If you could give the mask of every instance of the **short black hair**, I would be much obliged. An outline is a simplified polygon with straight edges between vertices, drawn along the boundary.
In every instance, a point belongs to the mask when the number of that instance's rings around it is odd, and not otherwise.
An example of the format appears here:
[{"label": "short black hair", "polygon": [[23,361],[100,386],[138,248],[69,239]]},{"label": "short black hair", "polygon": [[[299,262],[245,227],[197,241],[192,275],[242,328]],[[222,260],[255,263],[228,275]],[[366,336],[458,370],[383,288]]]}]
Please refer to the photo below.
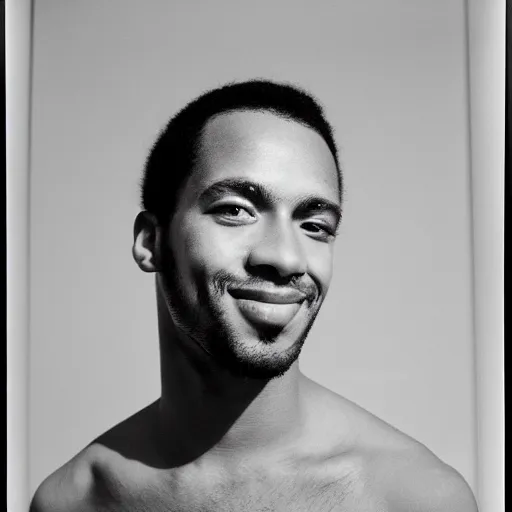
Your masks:
[{"label": "short black hair", "polygon": [[174,212],[179,193],[192,171],[197,160],[200,139],[203,129],[207,122],[215,116],[228,112],[242,110],[270,112],[282,117],[302,124],[316,131],[326,142],[335,160],[338,173],[339,196],[341,201],[343,190],[343,182],[341,170],[339,166],[337,149],[333,136],[332,128],[326,119],[322,108],[316,99],[308,93],[294,85],[258,79],[241,82],[234,82],[206,92],[189,103],[174,116],[160,133],[147,158],[141,182],[141,207],[155,215],[161,224],[166,224]]}]

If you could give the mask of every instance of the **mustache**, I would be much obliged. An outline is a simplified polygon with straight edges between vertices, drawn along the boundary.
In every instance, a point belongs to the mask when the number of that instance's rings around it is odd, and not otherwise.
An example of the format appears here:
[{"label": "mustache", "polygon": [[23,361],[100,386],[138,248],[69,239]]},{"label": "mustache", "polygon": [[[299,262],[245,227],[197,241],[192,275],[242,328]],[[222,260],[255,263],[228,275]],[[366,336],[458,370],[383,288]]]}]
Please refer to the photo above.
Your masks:
[{"label": "mustache", "polygon": [[303,278],[296,276],[287,279],[283,279],[281,283],[277,284],[273,281],[253,276],[249,276],[242,278],[232,275],[224,271],[220,271],[213,275],[212,280],[214,287],[218,293],[224,293],[229,288],[255,289],[262,290],[268,290],[293,289],[303,294],[308,302],[312,302],[316,297],[320,295],[320,291],[315,282],[308,281]]}]

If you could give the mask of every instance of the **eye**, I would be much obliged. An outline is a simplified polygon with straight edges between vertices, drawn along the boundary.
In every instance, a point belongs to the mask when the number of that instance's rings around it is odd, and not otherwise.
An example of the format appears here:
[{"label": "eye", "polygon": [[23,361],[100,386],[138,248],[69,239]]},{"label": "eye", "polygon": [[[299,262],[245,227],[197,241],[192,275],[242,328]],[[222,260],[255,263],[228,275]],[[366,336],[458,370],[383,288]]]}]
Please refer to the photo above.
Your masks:
[{"label": "eye", "polygon": [[239,218],[245,215],[251,216],[249,212],[244,208],[240,206],[236,205],[221,205],[212,209],[210,212],[215,214],[219,214],[227,216],[237,217]]},{"label": "eye", "polygon": [[301,225],[304,230],[308,232],[309,235],[316,239],[324,241],[328,241],[335,237],[335,231],[328,226],[316,222],[308,221],[310,222],[305,222]]},{"label": "eye", "polygon": [[210,209],[207,213],[214,216],[220,221],[225,223],[234,225],[251,223],[255,221],[256,219],[255,215],[247,208],[236,204],[220,204]]}]

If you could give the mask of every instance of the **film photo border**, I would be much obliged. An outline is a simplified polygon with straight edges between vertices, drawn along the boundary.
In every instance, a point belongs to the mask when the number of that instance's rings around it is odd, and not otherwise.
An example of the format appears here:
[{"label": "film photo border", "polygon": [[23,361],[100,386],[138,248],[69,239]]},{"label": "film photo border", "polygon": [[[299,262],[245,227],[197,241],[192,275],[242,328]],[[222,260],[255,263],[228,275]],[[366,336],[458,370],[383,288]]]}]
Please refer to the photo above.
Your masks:
[{"label": "film photo border", "polygon": [[[481,512],[504,512],[504,272],[505,210],[504,199],[506,195],[505,164],[505,151],[510,152],[510,145],[505,146],[505,19],[510,16],[505,0],[466,0],[468,46],[471,143],[471,168],[473,223],[473,277],[474,317],[476,350],[477,428],[478,433],[477,482],[476,494]],[[10,0],[5,2],[6,78],[7,260],[7,507],[10,512],[27,511],[29,501],[27,479],[29,455],[27,428],[28,424],[28,384],[29,378],[27,361],[29,337],[28,284],[29,253],[30,129],[31,61],[31,44],[33,0]]]}]

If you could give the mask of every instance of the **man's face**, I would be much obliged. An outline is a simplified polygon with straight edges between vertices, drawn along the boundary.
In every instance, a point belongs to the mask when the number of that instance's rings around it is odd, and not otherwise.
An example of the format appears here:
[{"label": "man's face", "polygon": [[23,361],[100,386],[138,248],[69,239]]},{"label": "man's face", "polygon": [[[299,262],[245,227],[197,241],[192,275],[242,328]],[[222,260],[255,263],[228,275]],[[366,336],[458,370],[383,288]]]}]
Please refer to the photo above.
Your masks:
[{"label": "man's face", "polygon": [[339,219],[339,191],[335,161],[323,138],[310,128],[267,112],[237,111],[216,116],[206,124],[201,141],[198,162],[179,199],[176,210],[162,244],[162,267],[159,284],[163,289],[171,316],[178,329],[185,333],[186,343],[197,343],[219,363],[235,374],[261,378],[272,378],[283,374],[297,358],[327,291],[331,278],[334,237]]}]

